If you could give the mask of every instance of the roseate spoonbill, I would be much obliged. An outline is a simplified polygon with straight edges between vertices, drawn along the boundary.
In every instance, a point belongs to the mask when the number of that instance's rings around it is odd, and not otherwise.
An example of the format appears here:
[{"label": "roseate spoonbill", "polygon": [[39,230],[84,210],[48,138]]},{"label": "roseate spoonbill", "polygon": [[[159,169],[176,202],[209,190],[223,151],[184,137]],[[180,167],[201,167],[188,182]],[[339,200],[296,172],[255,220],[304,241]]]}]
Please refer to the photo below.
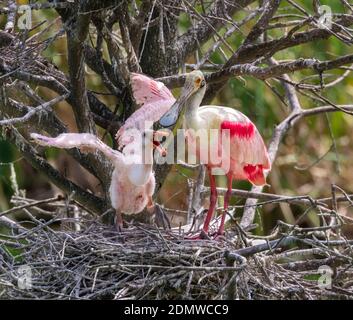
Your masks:
[{"label": "roseate spoonbill", "polygon": [[153,149],[156,148],[161,151],[159,145],[154,143],[154,136],[163,135],[163,133],[148,131],[144,132],[142,139],[134,139],[134,146],[129,146],[130,153],[124,154],[111,148],[105,144],[93,134],[81,133],[65,133],[53,138],[34,133],[31,134],[31,138],[37,143],[43,146],[51,146],[59,148],[72,148],[77,147],[83,152],[89,152],[93,153],[98,150],[102,152],[112,163],[114,167],[109,191],[112,206],[116,211],[116,226],[118,230],[122,229],[123,222],[121,213],[130,214],[140,213],[146,206],[151,209],[155,209],[157,214],[163,214],[158,206],[153,203],[152,197],[155,187],[155,178],[152,170],[153,160]]},{"label": "roseate spoonbill", "polygon": [[174,104],[176,100],[170,91],[162,82],[156,81],[144,75],[135,73],[131,73],[131,86],[136,103],[141,106],[125,121],[123,126],[119,129],[116,135],[116,139],[121,147],[131,142],[132,138],[129,133],[129,129],[136,129],[141,132],[150,128],[145,128],[146,121],[150,121],[150,124],[158,121],[170,108]]},{"label": "roseate spoonbill", "polygon": [[[244,180],[248,180],[254,185],[265,185],[266,182],[264,170],[270,170],[271,166],[267,150],[262,138],[254,124],[242,113],[233,109],[222,106],[209,105],[200,107],[202,101],[206,90],[206,83],[202,71],[193,71],[187,75],[185,83],[180,97],[164,116],[160,119],[159,123],[164,127],[169,127],[175,124],[182,114],[183,126],[186,131],[186,138],[196,141],[195,133],[200,129],[206,129],[209,134],[211,129],[216,129],[220,133],[226,129],[230,143],[228,152],[221,151],[221,157],[228,157],[229,169],[226,173],[227,181],[227,191],[224,200],[224,210],[219,228],[217,234],[221,236],[224,232],[225,215],[227,211],[232,189],[232,183],[233,179]],[[210,198],[210,204],[206,218],[201,233],[201,237],[207,235],[210,223],[217,200],[217,193],[215,177],[212,173],[213,168],[220,168],[222,164],[227,161],[216,164],[209,162],[206,165],[208,169],[211,193]],[[209,153],[213,150],[220,150],[215,148],[215,144],[211,145],[210,134],[207,135],[209,149]],[[203,148],[199,146],[195,150],[200,154],[199,148]]]}]

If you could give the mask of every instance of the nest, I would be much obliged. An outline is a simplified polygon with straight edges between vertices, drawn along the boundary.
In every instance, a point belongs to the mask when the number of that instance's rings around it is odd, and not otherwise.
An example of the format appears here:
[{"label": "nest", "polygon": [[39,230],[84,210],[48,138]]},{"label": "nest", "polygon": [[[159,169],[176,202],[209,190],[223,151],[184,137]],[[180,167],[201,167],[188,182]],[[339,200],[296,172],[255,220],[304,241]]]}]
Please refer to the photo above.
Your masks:
[{"label": "nest", "polygon": [[274,240],[253,240],[236,225],[233,229],[228,231],[225,237],[214,240],[190,240],[178,231],[163,230],[143,224],[133,224],[120,233],[94,219],[82,218],[65,218],[65,222],[80,224],[78,230],[54,230],[51,226],[58,222],[63,223],[63,218],[56,217],[48,221],[38,220],[27,210],[32,224],[31,228],[25,229],[19,224],[8,221],[12,226],[12,231],[0,238],[0,299],[328,299],[349,299],[353,297],[352,256],[352,242],[343,239],[327,240],[319,240],[315,234],[293,229],[289,232],[280,229],[272,236]]}]

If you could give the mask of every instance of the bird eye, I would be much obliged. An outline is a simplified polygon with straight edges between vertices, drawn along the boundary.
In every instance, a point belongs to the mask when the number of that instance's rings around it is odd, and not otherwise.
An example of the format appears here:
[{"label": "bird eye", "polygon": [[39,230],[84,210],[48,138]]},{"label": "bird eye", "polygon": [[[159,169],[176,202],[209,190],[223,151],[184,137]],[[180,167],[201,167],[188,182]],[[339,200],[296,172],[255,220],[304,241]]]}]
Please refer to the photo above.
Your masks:
[{"label": "bird eye", "polygon": [[204,79],[199,77],[199,79],[198,77],[195,81],[195,85],[197,88],[201,88],[205,86],[205,81]]}]

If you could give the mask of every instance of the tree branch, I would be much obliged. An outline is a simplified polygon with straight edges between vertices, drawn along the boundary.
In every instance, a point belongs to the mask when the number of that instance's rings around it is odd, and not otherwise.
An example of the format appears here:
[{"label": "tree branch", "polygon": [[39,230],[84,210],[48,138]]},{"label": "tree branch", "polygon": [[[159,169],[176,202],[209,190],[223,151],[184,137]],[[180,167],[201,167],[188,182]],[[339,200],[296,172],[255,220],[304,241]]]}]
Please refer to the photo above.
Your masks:
[{"label": "tree branch", "polygon": [[68,93],[67,95],[57,97],[52,100],[48,102],[46,102],[34,108],[29,108],[29,110],[24,116],[16,118],[12,118],[4,120],[0,120],[0,126],[12,125],[20,123],[22,124],[26,122],[32,118],[36,113],[39,113],[44,111],[48,111],[54,106],[58,103],[64,100],[68,97]]},{"label": "tree branch", "polygon": [[59,188],[64,191],[74,199],[96,213],[101,214],[108,209],[108,207],[105,201],[84,190],[80,187],[64,177],[62,174],[55,169],[45,160],[37,155],[34,149],[14,127],[5,129],[5,137],[16,146],[25,158],[31,165],[42,173]]},{"label": "tree branch", "polygon": [[270,21],[279,7],[281,0],[264,0],[263,3],[263,10],[261,15],[258,21],[252,29],[246,38],[243,43],[243,46],[245,46],[256,41],[264,32],[266,29]]},{"label": "tree branch", "polygon": [[86,14],[78,13],[74,20],[70,23],[66,25],[69,74],[72,93],[73,104],[72,104],[79,132],[96,133],[96,131],[90,111],[86,89],[85,76],[84,45],[87,37],[90,20],[90,15]]},{"label": "tree branch", "polygon": [[[321,73],[324,71],[335,69],[347,64],[353,63],[353,55],[347,55],[337,59],[321,62],[316,59],[299,59],[294,61],[282,63],[262,68],[249,63],[250,64],[241,64],[232,66],[232,67],[211,73],[205,74],[205,79],[208,84],[212,84],[223,83],[231,77],[240,76],[251,76],[258,79],[263,80],[270,78],[275,78],[285,74],[307,69],[311,69]],[[184,75],[179,75],[175,76],[170,76],[155,79],[162,82],[170,88],[182,87],[184,84],[186,76]]]},{"label": "tree branch", "polygon": [[[310,42],[329,38],[334,33],[341,31],[341,26],[347,27],[353,24],[353,16],[348,15],[344,15],[334,23],[331,30],[316,28],[306,32],[302,32],[294,34],[289,33],[289,34],[281,38],[257,44],[250,44],[245,46],[241,46],[237,52],[223,65],[222,71],[229,68],[236,64],[241,64],[256,60],[265,56],[269,58],[278,52],[287,48]],[[227,80],[223,81],[208,87],[204,100],[205,102],[209,102],[219,90],[223,87]]]},{"label": "tree branch", "polygon": [[[198,23],[192,28],[178,38],[175,47],[178,53],[181,57],[182,62],[190,54],[196,50],[200,44],[202,44],[212,37],[217,29],[224,25],[224,21],[217,19],[211,19],[207,18],[209,23],[202,21]],[[241,10],[253,2],[255,0],[241,0],[230,2],[226,2],[222,0],[216,0],[212,5],[209,11],[208,15],[215,17],[221,17],[225,15],[232,16],[237,12]]]}]

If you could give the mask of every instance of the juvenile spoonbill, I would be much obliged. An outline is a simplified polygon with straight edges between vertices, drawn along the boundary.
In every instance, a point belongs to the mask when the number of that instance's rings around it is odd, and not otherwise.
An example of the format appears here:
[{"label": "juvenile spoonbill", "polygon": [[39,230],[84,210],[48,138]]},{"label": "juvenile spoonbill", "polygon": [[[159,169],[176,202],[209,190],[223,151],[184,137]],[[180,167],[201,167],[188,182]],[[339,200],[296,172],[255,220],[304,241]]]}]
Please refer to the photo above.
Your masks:
[{"label": "juvenile spoonbill", "polygon": [[158,142],[154,143],[154,137],[164,133],[154,132],[150,130],[140,135],[141,139],[135,138],[133,145],[130,144],[128,149],[124,153],[114,150],[101,141],[99,138],[92,134],[84,133],[64,133],[54,138],[34,133],[30,135],[33,140],[40,145],[67,149],[77,147],[83,152],[89,152],[93,153],[99,150],[110,160],[114,168],[109,189],[111,204],[116,212],[116,228],[121,231],[123,224],[122,213],[129,215],[139,213],[146,207],[156,210],[156,214],[163,214],[158,205],[154,205],[152,198],[155,187],[155,177],[152,169],[153,163],[153,148],[162,152]]}]

